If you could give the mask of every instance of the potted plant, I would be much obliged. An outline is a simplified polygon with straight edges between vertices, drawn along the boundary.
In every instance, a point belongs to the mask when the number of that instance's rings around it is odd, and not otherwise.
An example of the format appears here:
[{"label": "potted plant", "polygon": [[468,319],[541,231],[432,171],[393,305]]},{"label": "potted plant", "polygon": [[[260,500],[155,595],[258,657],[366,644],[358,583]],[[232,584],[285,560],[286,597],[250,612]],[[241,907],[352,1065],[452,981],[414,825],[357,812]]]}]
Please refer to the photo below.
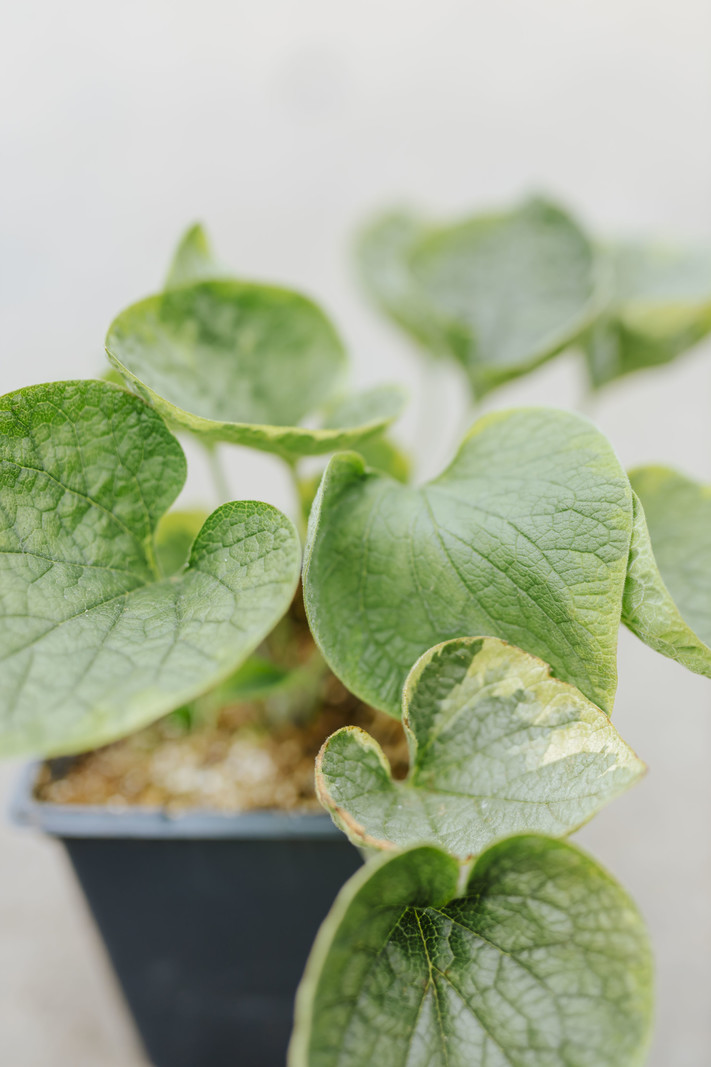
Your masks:
[{"label": "potted plant", "polygon": [[[328,730],[353,716],[373,719],[327,672],[310,636],[297,590],[302,559],[295,523],[267,504],[225,501],[212,515],[169,510],[186,478],[184,451],[158,411],[136,394],[149,392],[126,368],[131,392],[111,381],[61,382],[28,388],[2,400],[2,642],[4,662],[2,752],[51,756],[48,765],[30,768],[16,805],[16,816],[62,838],[89,900],[149,1053],[155,1063],[233,1062],[236,1041],[244,1064],[282,1059],[291,1028],[293,997],[311,941],[334,896],[361,859],[311,802],[313,757]],[[158,333],[148,346],[158,357],[167,343],[176,383],[192,370],[207,392],[194,396],[197,414],[176,409],[168,418],[173,429],[198,420],[213,467],[218,440],[242,441],[281,456],[305,501],[313,491],[294,474],[298,458],[354,445],[400,464],[403,460],[381,435],[403,402],[399,390],[388,387],[343,397],[345,353],[334,328],[314,303],[294,292],[232,280],[180,283],[206,270],[204,234],[194,227],[181,243],[163,293],[118,316],[108,346],[135,368],[123,344],[135,345],[150,319]],[[200,754],[195,777],[217,779],[221,789],[176,787],[170,779],[194,743],[223,751]],[[228,396],[242,421],[221,424],[203,415],[218,412]],[[130,740],[75,761],[64,759],[128,735]],[[320,428],[302,428],[300,419],[323,407]],[[172,712],[152,736],[135,732]],[[296,924],[280,905],[286,893],[299,918]],[[234,921],[237,914],[255,916],[247,925]],[[117,764],[130,771],[117,785]]]},{"label": "potted plant", "polygon": [[[316,760],[318,797],[364,856],[380,853],[346,883],[319,935],[300,990],[290,1061],[294,1066],[373,1063],[641,1064],[651,1016],[651,966],[646,934],[635,908],[610,876],[566,841],[567,835],[641,775],[643,766],[609,723],[616,683],[616,641],[621,619],[653,647],[708,675],[711,655],[672,580],[664,551],[656,561],[641,505],[607,441],[587,420],[555,409],[523,409],[486,416],[465,435],[449,468],[424,487],[403,484],[404,460],[384,433],[400,407],[399,391],[385,386],[358,396],[338,395],[345,357],[335,330],[315,305],[293,292],[232,280],[213,260],[201,230],[193,228],[181,243],[164,291],[119,314],[106,339],[109,358],[125,385],[98,381],[31,386],[0,400],[0,624],[4,680],[0,699],[1,751],[51,756],[36,796],[28,786],[19,805],[22,816],[65,838],[156,1067],[200,1062],[262,1064],[282,1061],[291,1024],[291,999],[311,938],[342,882],[360,866],[359,854],[324,816],[309,811],[187,812],[58,804],[96,756],[66,765],[65,758],[124,737],[168,715],[169,739],[225,708],[257,702],[262,720],[236,723],[251,745],[232,766],[233,778],[249,778],[268,741],[328,704],[325,733],[341,722]],[[280,456],[291,470],[309,526],[304,553],[303,614],[298,590],[301,550],[295,524],[267,503],[227,501],[208,517],[169,512],[185,476],[185,458],[173,431],[199,435],[214,462],[220,442],[244,443]],[[431,296],[418,304],[417,333],[485,365],[493,352]],[[609,308],[595,284],[580,313],[550,328],[550,305],[539,316],[552,350],[583,337]],[[539,361],[544,347],[528,330],[505,369],[472,371],[471,379],[490,387]],[[317,493],[298,468],[302,457],[331,453]],[[486,233],[485,255],[509,271],[511,231],[504,226],[502,259],[493,258],[501,235]],[[380,274],[411,300],[401,261]],[[449,277],[460,276],[463,252],[458,242]],[[477,238],[471,285],[482,272]],[[593,252],[589,277],[604,274]]]},{"label": "potted plant", "polygon": [[441,223],[416,210],[395,209],[382,213],[363,229],[358,245],[358,262],[365,289],[382,312],[417,344],[428,357],[457,364],[477,401],[506,382],[526,374],[571,347],[582,353],[590,394],[627,375],[673,361],[711,332],[711,250],[706,246],[683,246],[656,239],[594,240],[567,209],[539,196],[506,211]]}]

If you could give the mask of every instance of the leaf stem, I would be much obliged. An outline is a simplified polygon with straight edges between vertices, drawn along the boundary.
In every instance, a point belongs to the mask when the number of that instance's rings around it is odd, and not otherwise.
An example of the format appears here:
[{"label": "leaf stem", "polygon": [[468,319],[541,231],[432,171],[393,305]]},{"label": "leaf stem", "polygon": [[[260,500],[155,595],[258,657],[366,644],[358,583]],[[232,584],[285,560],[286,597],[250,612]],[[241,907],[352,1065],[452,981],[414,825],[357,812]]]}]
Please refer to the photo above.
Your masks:
[{"label": "leaf stem", "polygon": [[214,487],[220,504],[224,503],[232,499],[232,494],[218,452],[218,445],[210,443],[205,445],[205,449],[207,456],[208,464]]},{"label": "leaf stem", "polygon": [[427,463],[436,432],[433,419],[439,419],[441,415],[438,404],[441,364],[432,357],[424,353],[420,353],[420,375],[413,454],[420,474],[422,466]]},{"label": "leaf stem", "polygon": [[[431,477],[440,471],[443,463],[447,464],[460,445],[463,431],[462,418],[467,430],[474,419],[476,408],[466,402],[463,416],[459,417],[455,409],[452,414],[453,391],[461,397],[469,397],[469,385],[465,378],[463,368],[452,365],[443,359],[435,359],[422,354],[418,406],[413,453],[418,477]],[[454,432],[454,440],[450,441],[450,432]]]},{"label": "leaf stem", "polygon": [[155,535],[155,529],[152,534],[146,539],[145,546],[147,560],[152,571],[156,579],[160,581],[165,577],[156,552]]},{"label": "leaf stem", "polygon": [[302,542],[305,541],[306,529],[307,525],[304,504],[304,493],[303,480],[299,477],[297,468],[298,460],[284,456],[283,459],[289,471],[290,478],[296,501],[296,516],[295,520]]}]

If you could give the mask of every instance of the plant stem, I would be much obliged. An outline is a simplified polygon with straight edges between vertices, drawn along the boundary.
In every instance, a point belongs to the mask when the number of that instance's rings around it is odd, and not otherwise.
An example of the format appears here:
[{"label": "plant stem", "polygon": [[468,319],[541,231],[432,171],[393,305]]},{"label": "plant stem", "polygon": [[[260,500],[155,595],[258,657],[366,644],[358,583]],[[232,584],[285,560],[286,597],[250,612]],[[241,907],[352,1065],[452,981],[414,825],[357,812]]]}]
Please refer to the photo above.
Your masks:
[{"label": "plant stem", "polygon": [[[425,472],[429,476],[439,472],[442,462],[448,462],[460,444],[463,431],[459,418],[453,417],[449,411],[452,401],[448,394],[454,388],[460,396],[469,396],[470,387],[462,368],[445,359],[436,360],[422,355],[417,419],[415,432],[416,438],[413,451],[417,476],[421,478]],[[468,429],[475,417],[477,406],[467,402],[463,417],[464,428]],[[450,442],[449,438],[453,434],[455,439]]]},{"label": "plant stem", "polygon": [[205,446],[211,476],[218,500],[220,504],[224,503],[232,499],[232,495],[218,452],[218,446],[215,444],[209,444]]},{"label": "plant stem", "polygon": [[422,468],[428,462],[435,432],[433,416],[433,410],[436,418],[441,417],[437,400],[441,391],[438,387],[440,383],[441,363],[436,361],[430,356],[419,352],[420,368],[419,394],[417,398],[417,405],[414,446],[412,450],[417,472],[421,474]]},{"label": "plant stem", "polygon": [[288,458],[284,457],[284,461],[289,471],[290,478],[296,501],[296,515],[295,522],[303,542],[305,540],[306,530],[306,521],[304,505],[303,482],[298,476],[297,465],[298,461],[294,458]]}]

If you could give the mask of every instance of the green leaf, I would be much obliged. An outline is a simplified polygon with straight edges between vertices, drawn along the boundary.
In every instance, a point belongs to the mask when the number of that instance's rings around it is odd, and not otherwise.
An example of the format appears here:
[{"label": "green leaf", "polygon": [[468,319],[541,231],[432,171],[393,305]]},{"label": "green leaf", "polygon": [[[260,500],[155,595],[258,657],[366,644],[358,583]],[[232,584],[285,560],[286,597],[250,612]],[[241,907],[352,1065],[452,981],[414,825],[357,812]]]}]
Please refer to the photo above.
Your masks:
[{"label": "green leaf", "polygon": [[346,358],[341,342],[330,322],[314,304],[296,292],[231,280],[205,282],[168,291],[137,303],[118,315],[109,329],[106,344],[109,359],[129,383],[174,426],[189,430],[212,442],[225,441],[275,453],[288,459],[353,447],[379,433],[392,421],[402,407],[402,395],[386,388],[370,397],[375,409],[360,423],[335,429],[305,427],[298,424],[330,400],[345,370]]},{"label": "green leaf", "polygon": [[420,242],[434,230],[411,212],[393,211],[379,217],[361,233],[356,252],[361,279],[366,291],[383,312],[432,355],[450,355],[446,341],[444,324],[439,322],[437,310],[428,304],[423,293],[419,290],[410,267],[410,258]]},{"label": "green leaf", "polygon": [[224,682],[214,692],[221,703],[257,700],[281,688],[287,683],[294,671],[281,666],[266,658],[255,654],[251,656]]},{"label": "green leaf", "polygon": [[638,243],[618,245],[607,250],[612,290],[610,306],[588,335],[585,347],[589,373],[592,385],[598,387],[637,370],[670,362],[711,332],[711,248],[673,248]]},{"label": "green leaf", "polygon": [[471,218],[457,224],[435,229],[402,215],[389,215],[371,228],[361,247],[361,266],[381,307],[436,354],[447,353],[465,366],[477,397],[531,370],[580,338],[598,314],[602,297],[600,265],[592,244],[571,216],[552,203],[535,198],[506,213]]},{"label": "green leaf", "polygon": [[214,722],[222,710],[232,705],[255,701],[263,701],[286,688],[292,672],[257,654],[252,654],[230,676],[177,711],[181,713],[181,718],[188,728],[201,724]]},{"label": "green leaf", "polygon": [[289,1052],[288,1067],[372,1067],[376,1064],[412,1067],[608,1067],[640,1067],[649,1042],[653,997],[652,959],[646,930],[635,906],[618,884],[592,859],[569,844],[537,836],[512,837],[490,848],[475,864],[463,897],[454,899],[458,872],[455,861],[435,848],[423,847],[370,863],[345,884],[318,935],[297,998],[295,1028]]},{"label": "green leaf", "polygon": [[374,739],[357,727],[342,728],[326,741],[317,760],[316,782],[319,799],[354,844],[380,849],[401,848],[420,843],[434,843],[462,859],[475,855],[500,838],[526,831],[562,836],[579,827],[610,800],[636,782],[645,768],[616,732],[606,715],[568,684],[550,677],[549,668],[541,661],[495,638],[460,638],[427,651],[409,674],[403,693],[403,722],[410,750],[411,765],[406,781],[393,781],[386,757]]},{"label": "green leaf", "polygon": [[137,729],[191,699],[227,676],[254,650],[289,606],[298,580],[299,542],[290,520],[265,503],[225,503],[206,520],[193,544],[187,568],[178,576],[160,580],[155,562],[154,533],[160,518],[178,494],[185,478],[185,458],[179,445],[152,408],[124,390],[103,382],[63,382],[24,389],[0,399],[0,641],[3,683],[0,689],[0,751],[6,755],[27,752],[59,755],[103,744]]},{"label": "green leaf", "polygon": [[180,240],[166,278],[165,289],[172,289],[197,282],[222,279],[229,276],[229,272],[218,263],[214,257],[207,235],[201,225],[195,224],[187,230]]},{"label": "green leaf", "polygon": [[405,402],[405,392],[400,386],[384,384],[368,388],[359,392],[348,393],[327,407],[323,421],[323,429],[340,430],[350,427],[380,422],[384,424],[393,417],[393,413],[401,410]]},{"label": "green leaf", "polygon": [[652,648],[697,673],[711,677],[711,490],[667,468],[650,466],[631,472],[630,479],[637,496],[635,503],[635,522],[623,608],[623,621],[639,637]]},{"label": "green leaf", "polygon": [[207,517],[207,512],[199,510],[169,512],[161,518],[156,529],[155,540],[155,551],[158,570],[163,577],[168,577],[177,573],[187,564],[192,545]]},{"label": "green leaf", "polygon": [[[405,485],[409,482],[411,473],[411,461],[409,455],[387,436],[378,436],[362,443],[358,451],[368,467],[386,474]],[[309,516],[323,475],[323,470],[314,475],[298,480],[299,500],[304,523],[308,523]]]},{"label": "green leaf", "polygon": [[498,413],[482,418],[470,431],[449,469],[424,488],[408,488],[381,474],[367,471],[355,454],[333,456],[324,475],[311,515],[304,576],[305,601],[313,633],[333,671],[362,699],[398,717],[403,684],[410,667],[427,649],[449,638],[479,634],[502,638],[551,664],[555,674],[574,685],[606,712],[611,709],[616,685],[616,649],[632,522],[632,503],[629,482],[608,442],[586,419],[558,410],[541,408]]}]

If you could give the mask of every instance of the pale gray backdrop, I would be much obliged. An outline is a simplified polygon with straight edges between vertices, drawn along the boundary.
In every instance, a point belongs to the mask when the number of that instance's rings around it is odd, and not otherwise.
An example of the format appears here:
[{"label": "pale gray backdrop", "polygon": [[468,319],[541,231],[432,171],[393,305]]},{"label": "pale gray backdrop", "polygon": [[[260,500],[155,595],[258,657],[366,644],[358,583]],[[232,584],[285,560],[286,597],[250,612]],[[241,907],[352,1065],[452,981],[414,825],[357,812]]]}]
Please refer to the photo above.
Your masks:
[{"label": "pale gray backdrop", "polygon": [[[532,188],[558,193],[599,231],[650,232],[711,240],[711,6],[707,0],[360,0],[150,2],[22,0],[0,18],[0,393],[36,381],[93,374],[102,364],[102,339],[113,312],[157,286],[180,228],[197,217],[209,224],[223,258],[245,275],[300,285],[325,303],[350,343],[359,385],[391,376],[411,384],[415,411],[423,406],[422,387],[407,346],[368,311],[353,282],[347,251],[352,228],[375,206],[403,197],[446,214],[503,202]],[[711,683],[687,674],[623,634],[616,724],[652,769],[643,785],[603,813],[580,837],[637,896],[653,930],[659,966],[659,1008],[653,1067],[699,1067],[711,1061],[711,868],[710,815]],[[61,853],[53,844],[1,827],[0,841],[0,1061],[12,1067],[134,1067],[140,1062],[93,933]],[[600,401],[593,413],[628,464],[662,459],[711,482],[711,349],[706,345],[672,367],[630,380]],[[496,395],[495,406],[535,402],[577,405],[583,391],[576,361],[569,358]],[[228,459],[234,493],[291,505],[285,483],[271,460],[235,450]],[[423,470],[431,474],[445,458],[451,438],[435,434],[426,445]],[[451,380],[440,385],[448,428],[461,417],[461,400]],[[188,495],[207,497],[203,469],[195,462]],[[0,779],[3,802],[17,768],[2,765]],[[416,425],[412,414],[402,423],[405,437]]]}]

